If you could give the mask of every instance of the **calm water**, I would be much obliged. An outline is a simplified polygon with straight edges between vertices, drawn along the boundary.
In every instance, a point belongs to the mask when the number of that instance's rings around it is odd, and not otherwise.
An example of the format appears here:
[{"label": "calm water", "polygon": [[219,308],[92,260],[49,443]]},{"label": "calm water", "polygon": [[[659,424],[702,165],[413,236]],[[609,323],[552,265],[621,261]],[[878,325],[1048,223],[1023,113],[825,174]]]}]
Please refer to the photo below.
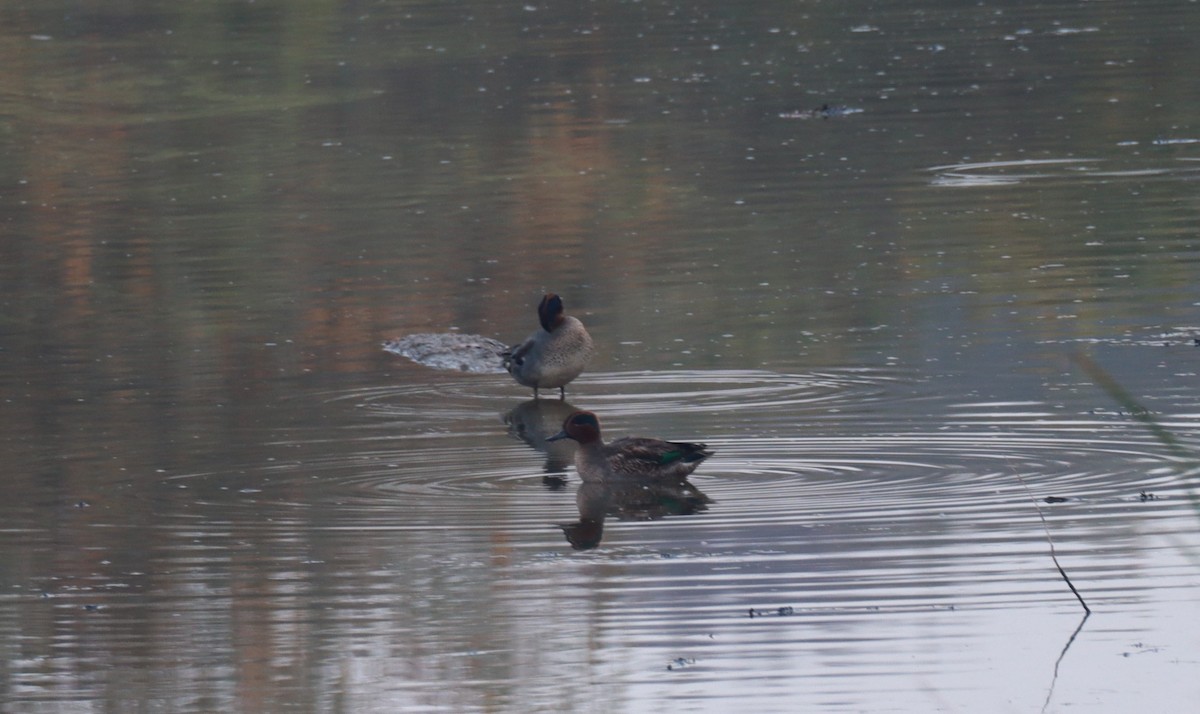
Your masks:
[{"label": "calm water", "polygon": [[[0,18],[0,434],[6,474],[0,513],[0,710],[19,712],[1185,711],[1200,694],[1200,487],[1200,279],[1200,94],[1200,6],[1193,3],[661,3],[128,2],[5,4]],[[535,327],[534,308],[542,291],[555,289],[592,331],[600,354],[566,399],[535,402],[506,376],[434,371],[379,349],[387,338],[456,330],[515,342]],[[693,477],[691,494],[619,495],[595,549],[574,550],[561,529],[590,508],[565,450],[543,443],[572,406],[599,412],[609,437],[629,433],[705,441],[717,452]],[[1088,618],[1054,567],[1035,498],[1065,570],[1095,612]]]}]

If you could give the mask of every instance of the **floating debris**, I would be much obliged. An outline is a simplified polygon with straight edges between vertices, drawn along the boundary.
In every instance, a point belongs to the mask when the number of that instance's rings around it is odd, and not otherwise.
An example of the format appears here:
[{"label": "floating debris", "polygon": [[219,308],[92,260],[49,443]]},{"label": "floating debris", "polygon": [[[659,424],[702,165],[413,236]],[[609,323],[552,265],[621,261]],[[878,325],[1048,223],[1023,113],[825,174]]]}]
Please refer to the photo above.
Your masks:
[{"label": "floating debris", "polygon": [[696,662],[696,658],[688,658],[678,657],[671,661],[667,666],[667,671],[673,671],[677,669],[681,669],[688,666],[694,665]]},{"label": "floating debris", "polygon": [[842,117],[863,112],[864,109],[845,106],[824,104],[820,108],[809,110],[798,110],[780,113],[779,117],[785,119],[798,119],[802,120],[811,119],[825,119]]},{"label": "floating debris", "polygon": [[783,606],[772,610],[763,610],[752,608],[749,609],[749,618],[773,616],[778,617],[794,615],[794,608],[790,606]]},{"label": "floating debris", "polygon": [[385,351],[404,357],[424,366],[440,370],[487,374],[503,373],[501,353],[507,350],[508,346],[494,339],[478,335],[454,333],[422,333],[410,335],[386,342],[382,346]]},{"label": "floating debris", "polygon": [[1043,499],[1044,502],[1050,504],[1054,504],[1067,502],[1069,499],[1065,497],[1052,496],[1048,496]]}]

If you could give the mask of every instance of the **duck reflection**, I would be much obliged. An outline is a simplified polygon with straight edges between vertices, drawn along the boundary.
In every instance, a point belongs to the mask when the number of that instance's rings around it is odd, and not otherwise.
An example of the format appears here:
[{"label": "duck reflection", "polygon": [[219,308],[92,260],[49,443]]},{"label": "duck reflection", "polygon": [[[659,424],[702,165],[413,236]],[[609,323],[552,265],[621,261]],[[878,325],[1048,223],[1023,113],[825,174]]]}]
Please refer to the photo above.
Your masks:
[{"label": "duck reflection", "polygon": [[576,497],[580,518],[578,522],[560,525],[568,543],[577,551],[597,548],[602,540],[605,520],[610,516],[623,521],[640,521],[657,520],[667,516],[689,515],[705,511],[713,501],[685,478],[653,481],[624,477],[616,477],[598,481],[585,481],[580,485]]},{"label": "duck reflection", "polygon": [[502,416],[511,437],[525,443],[536,451],[545,454],[543,484],[554,491],[566,486],[567,467],[573,463],[576,446],[572,441],[549,441],[548,438],[558,432],[565,418],[577,409],[566,401],[538,399],[531,399],[516,406]]}]

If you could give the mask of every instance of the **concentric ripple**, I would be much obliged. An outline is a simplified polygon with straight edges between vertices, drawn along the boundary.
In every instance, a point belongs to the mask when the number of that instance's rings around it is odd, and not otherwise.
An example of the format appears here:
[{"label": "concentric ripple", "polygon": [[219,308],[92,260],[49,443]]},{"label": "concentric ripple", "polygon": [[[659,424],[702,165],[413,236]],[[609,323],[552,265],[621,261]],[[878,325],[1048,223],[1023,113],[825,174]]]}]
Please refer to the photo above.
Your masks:
[{"label": "concentric ripple", "polygon": [[[885,391],[886,385],[907,379],[902,373],[877,370],[841,370],[798,375],[758,370],[681,370],[589,373],[571,383],[566,400],[588,409],[613,408],[627,414],[713,413],[746,410],[774,410],[822,404],[836,404],[844,409],[871,403]],[[505,375],[435,379],[427,383],[389,386],[325,395],[330,402],[350,401],[370,413],[398,419],[418,417],[429,422],[476,418],[481,409],[502,408],[513,403],[514,394],[528,394]]]},{"label": "concentric ripple", "polygon": [[[239,508],[271,515],[261,523],[264,529],[287,528],[319,504],[328,528],[362,527],[435,532],[443,527],[520,533],[529,547],[555,549],[562,543],[546,536],[548,526],[574,515],[573,442],[546,442],[571,410],[584,407],[598,411],[611,436],[654,429],[660,437],[706,441],[716,453],[693,477],[694,484],[716,502],[704,514],[677,519],[688,526],[731,534],[735,552],[790,540],[808,528],[856,528],[869,543],[877,526],[966,520],[975,525],[1028,532],[1032,498],[1062,513],[1102,513],[1136,504],[1144,510],[1186,504],[1195,466],[1163,449],[1136,420],[1113,413],[1068,414],[1040,402],[970,402],[937,406],[923,402],[912,382],[895,373],[853,371],[790,375],[756,371],[589,374],[569,399],[513,400],[511,383],[484,376],[419,386],[403,385],[321,395],[325,409],[350,410],[355,417],[338,430],[293,431],[276,443],[281,456],[267,464],[249,465],[238,474],[184,474],[165,479],[163,493],[188,501],[187,519],[218,509],[226,517]],[[650,550],[677,547],[653,527],[625,524],[612,530]],[[1173,428],[1200,435],[1200,417],[1175,417]],[[759,527],[784,528],[791,536],[758,534]],[[812,415],[794,423],[771,415]],[[904,429],[894,427],[897,411],[905,413]]]}]

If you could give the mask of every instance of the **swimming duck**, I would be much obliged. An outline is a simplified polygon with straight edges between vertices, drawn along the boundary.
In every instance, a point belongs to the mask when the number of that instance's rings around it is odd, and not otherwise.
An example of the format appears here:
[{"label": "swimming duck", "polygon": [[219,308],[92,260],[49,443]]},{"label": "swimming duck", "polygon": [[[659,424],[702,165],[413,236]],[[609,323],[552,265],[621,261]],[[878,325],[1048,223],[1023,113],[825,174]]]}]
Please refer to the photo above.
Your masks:
[{"label": "swimming duck", "polygon": [[503,365],[518,383],[533,388],[536,399],[540,388],[559,388],[561,398],[565,398],[565,385],[581,374],[593,355],[594,349],[591,337],[578,319],[563,314],[563,301],[557,294],[549,293],[542,298],[537,311],[541,328],[532,334],[523,342],[502,353]]},{"label": "swimming duck", "polygon": [[707,458],[712,455],[705,444],[668,441],[644,437],[623,437],[606,444],[602,441],[599,422],[595,413],[578,411],[566,417],[562,431],[546,440],[572,439],[580,443],[575,455],[576,467],[583,481],[612,481],[624,479],[647,480],[684,480]]}]

